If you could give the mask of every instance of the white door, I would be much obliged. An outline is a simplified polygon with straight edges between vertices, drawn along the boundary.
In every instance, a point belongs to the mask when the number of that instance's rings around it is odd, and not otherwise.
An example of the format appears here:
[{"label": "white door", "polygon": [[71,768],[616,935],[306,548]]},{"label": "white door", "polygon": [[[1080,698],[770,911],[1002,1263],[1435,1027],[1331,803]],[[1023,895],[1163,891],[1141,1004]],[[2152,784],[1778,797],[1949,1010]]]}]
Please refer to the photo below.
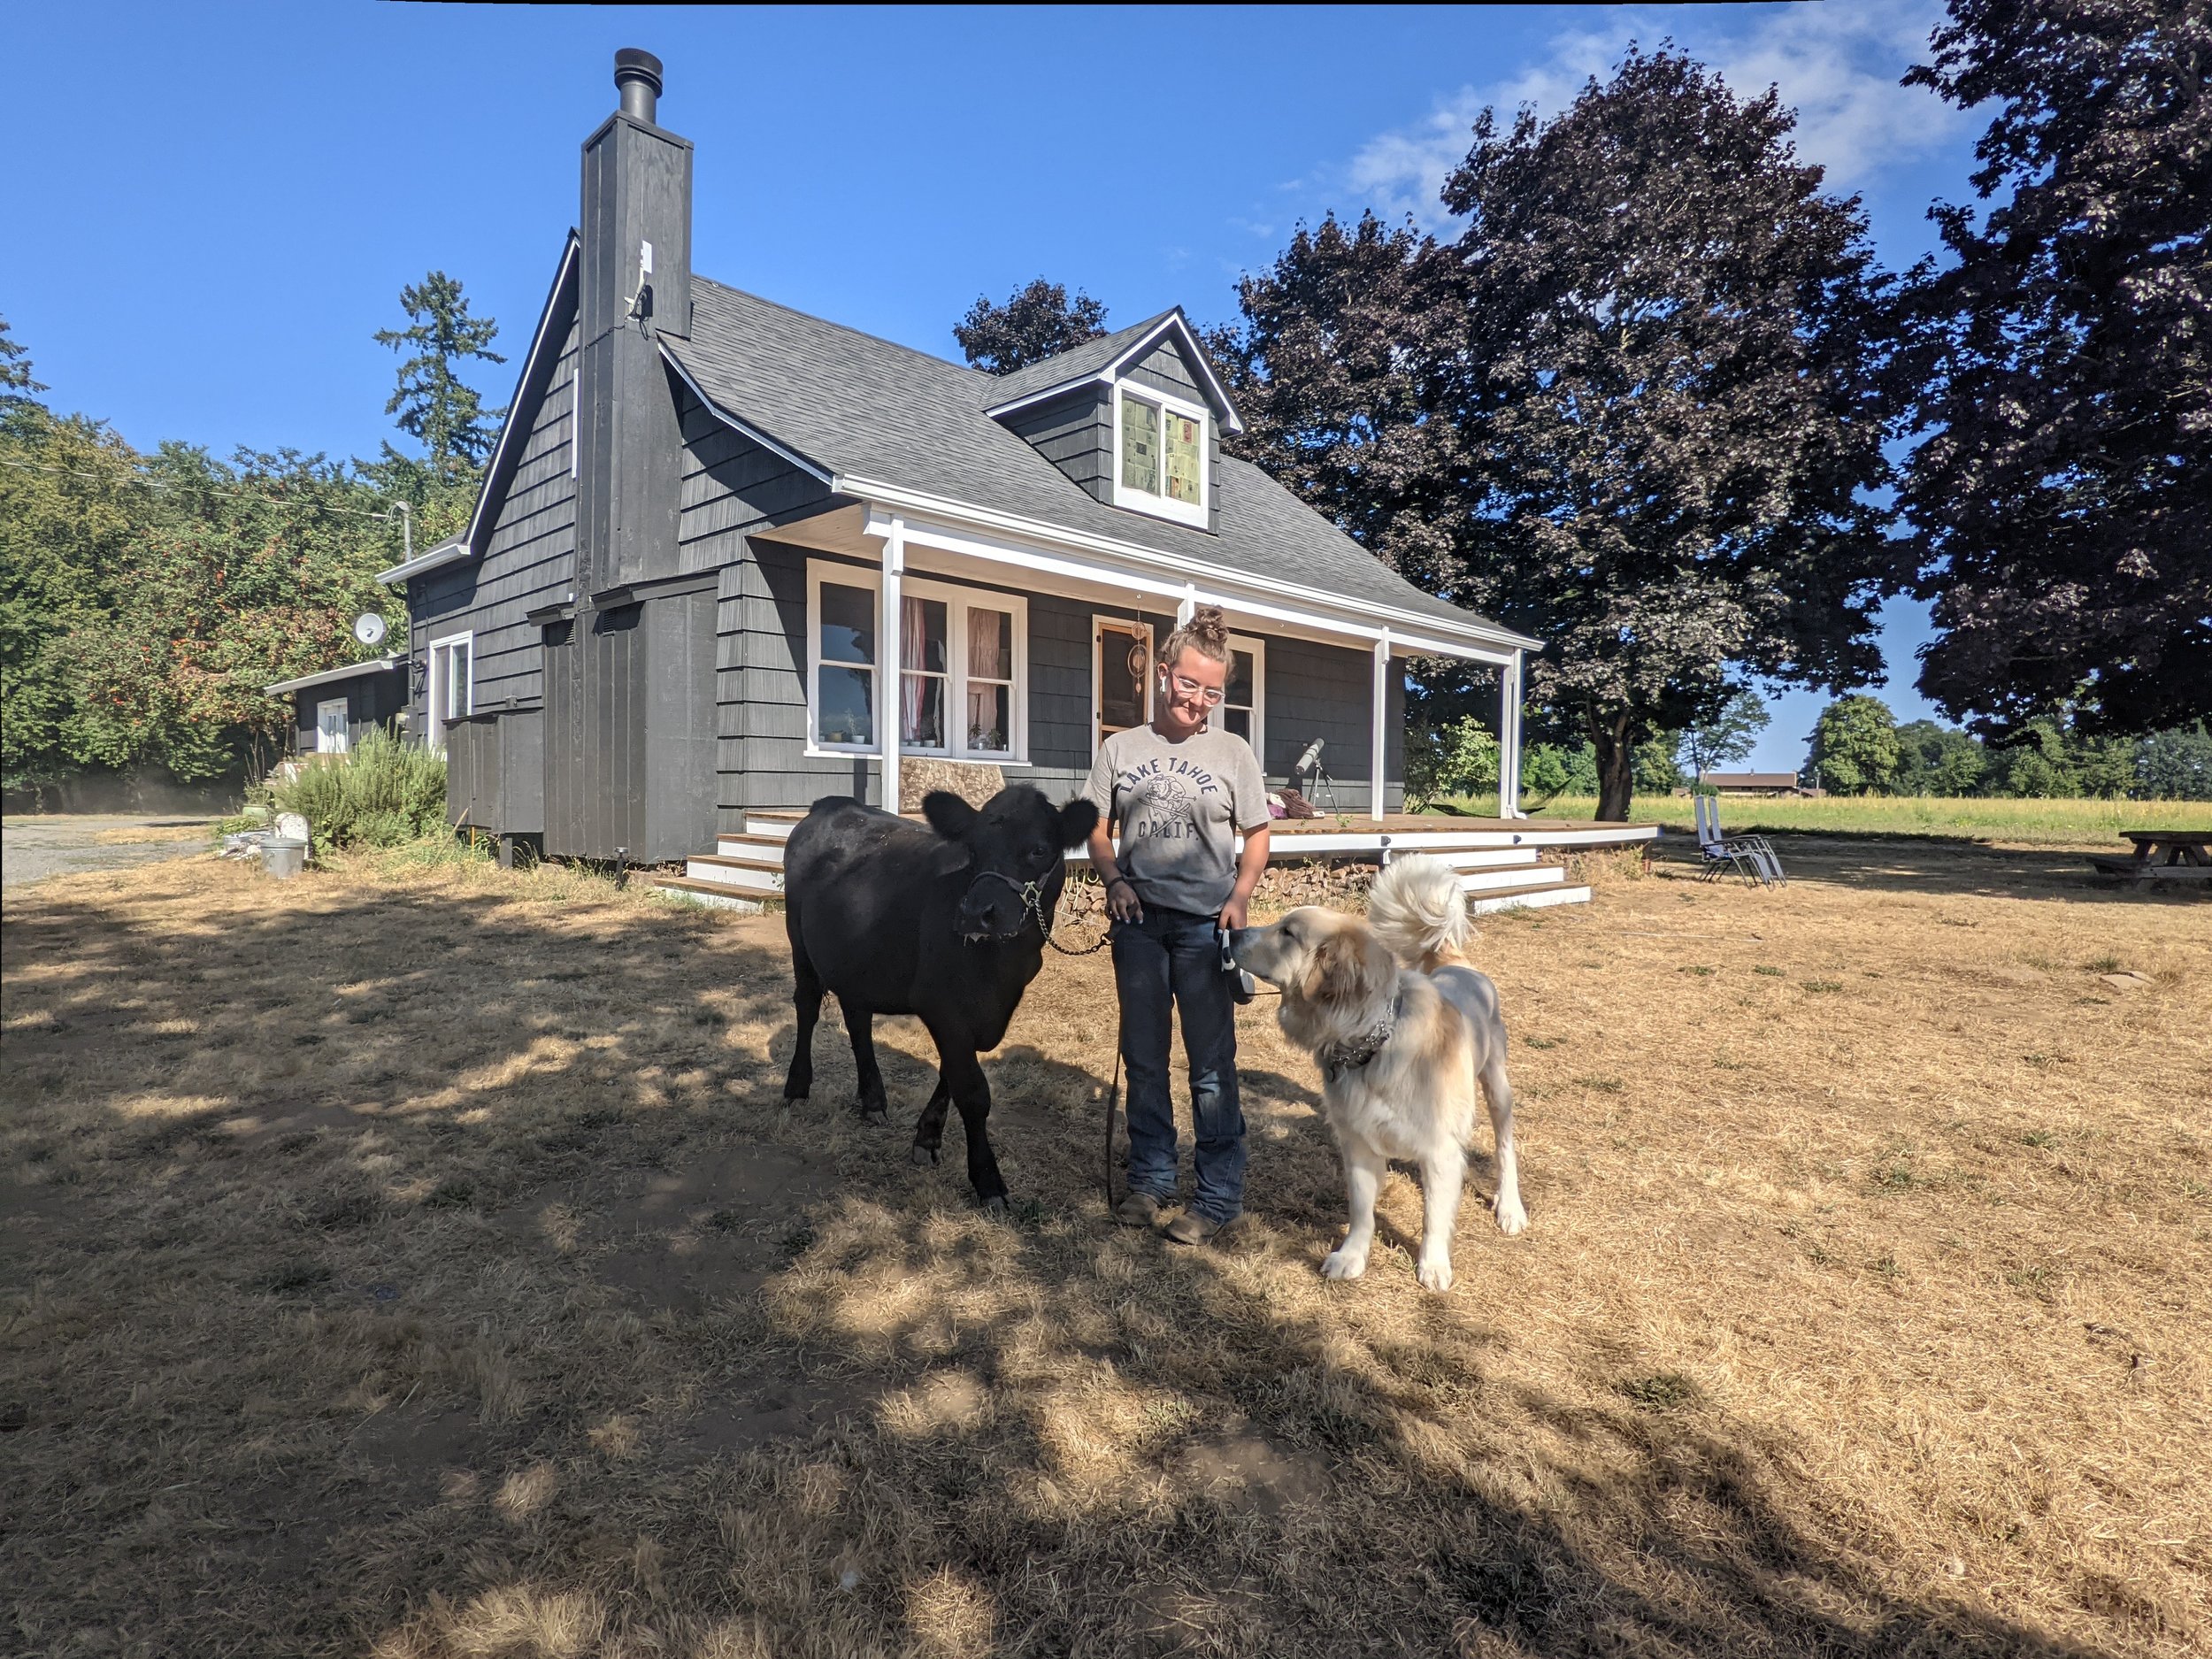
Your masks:
[{"label": "white door", "polygon": [[348,751],[348,702],[344,697],[319,703],[317,710],[317,752],[342,754]]}]

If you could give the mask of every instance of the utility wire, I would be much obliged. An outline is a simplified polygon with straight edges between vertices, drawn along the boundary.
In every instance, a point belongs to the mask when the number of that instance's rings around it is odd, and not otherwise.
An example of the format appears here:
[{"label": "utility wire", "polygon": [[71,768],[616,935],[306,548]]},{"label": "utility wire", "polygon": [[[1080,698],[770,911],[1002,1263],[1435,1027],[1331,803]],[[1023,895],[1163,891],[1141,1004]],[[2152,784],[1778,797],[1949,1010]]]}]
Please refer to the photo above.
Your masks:
[{"label": "utility wire", "polygon": [[[402,517],[409,511],[403,504],[380,513],[308,501],[281,501],[254,491],[223,488],[209,485],[189,486],[180,480],[166,480],[133,472],[127,480],[152,489],[196,488],[209,494],[236,496],[258,500],[268,505],[297,510],[311,510],[387,521]],[[0,458],[0,465],[102,481],[115,481],[111,474]]]}]

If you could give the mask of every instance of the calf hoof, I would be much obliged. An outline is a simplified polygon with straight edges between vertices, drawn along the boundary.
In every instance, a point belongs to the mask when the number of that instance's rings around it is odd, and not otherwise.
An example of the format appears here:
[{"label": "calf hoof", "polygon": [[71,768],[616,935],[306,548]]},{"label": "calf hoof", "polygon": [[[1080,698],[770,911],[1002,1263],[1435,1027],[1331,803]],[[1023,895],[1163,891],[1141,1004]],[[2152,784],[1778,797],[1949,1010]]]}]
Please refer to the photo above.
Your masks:
[{"label": "calf hoof", "polygon": [[985,1213],[995,1217],[1004,1217],[1008,1208],[1008,1200],[1004,1194],[997,1194],[981,1199],[981,1207]]},{"label": "calf hoof", "polygon": [[803,1084],[795,1084],[787,1082],[784,1087],[783,1099],[787,1102],[808,1099],[810,1093],[810,1086]]},{"label": "calf hoof", "polygon": [[916,1143],[910,1149],[910,1162],[916,1166],[926,1167],[936,1165],[940,1161],[939,1149]]},{"label": "calf hoof", "polygon": [[863,1101],[858,1103],[858,1112],[863,1121],[872,1125],[880,1125],[887,1122],[887,1105]]}]

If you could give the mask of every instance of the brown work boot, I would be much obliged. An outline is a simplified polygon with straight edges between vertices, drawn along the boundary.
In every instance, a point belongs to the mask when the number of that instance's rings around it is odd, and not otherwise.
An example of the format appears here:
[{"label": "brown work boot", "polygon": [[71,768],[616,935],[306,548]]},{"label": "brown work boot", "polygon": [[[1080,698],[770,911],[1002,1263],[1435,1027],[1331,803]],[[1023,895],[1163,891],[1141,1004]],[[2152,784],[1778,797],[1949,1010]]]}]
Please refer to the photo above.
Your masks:
[{"label": "brown work boot", "polygon": [[1163,1230],[1163,1236],[1171,1242],[1190,1245],[1205,1244],[1236,1225],[1237,1217],[1226,1223],[1217,1222],[1190,1210],[1186,1210]]},{"label": "brown work boot", "polygon": [[1162,1202],[1152,1194],[1132,1191],[1116,1207],[1114,1214],[1118,1224],[1132,1227],[1151,1227],[1156,1225],[1162,1209]]}]

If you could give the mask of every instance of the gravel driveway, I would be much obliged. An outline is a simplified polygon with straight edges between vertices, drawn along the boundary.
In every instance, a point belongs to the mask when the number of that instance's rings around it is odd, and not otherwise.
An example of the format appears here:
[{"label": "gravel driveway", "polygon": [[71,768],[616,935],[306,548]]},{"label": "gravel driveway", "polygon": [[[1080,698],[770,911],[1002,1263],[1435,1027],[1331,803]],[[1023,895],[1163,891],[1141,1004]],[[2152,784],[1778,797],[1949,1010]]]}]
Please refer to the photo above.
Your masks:
[{"label": "gravel driveway", "polygon": [[12,890],[61,873],[127,867],[207,850],[213,819],[175,817],[95,814],[13,816],[0,821],[0,887]]}]

